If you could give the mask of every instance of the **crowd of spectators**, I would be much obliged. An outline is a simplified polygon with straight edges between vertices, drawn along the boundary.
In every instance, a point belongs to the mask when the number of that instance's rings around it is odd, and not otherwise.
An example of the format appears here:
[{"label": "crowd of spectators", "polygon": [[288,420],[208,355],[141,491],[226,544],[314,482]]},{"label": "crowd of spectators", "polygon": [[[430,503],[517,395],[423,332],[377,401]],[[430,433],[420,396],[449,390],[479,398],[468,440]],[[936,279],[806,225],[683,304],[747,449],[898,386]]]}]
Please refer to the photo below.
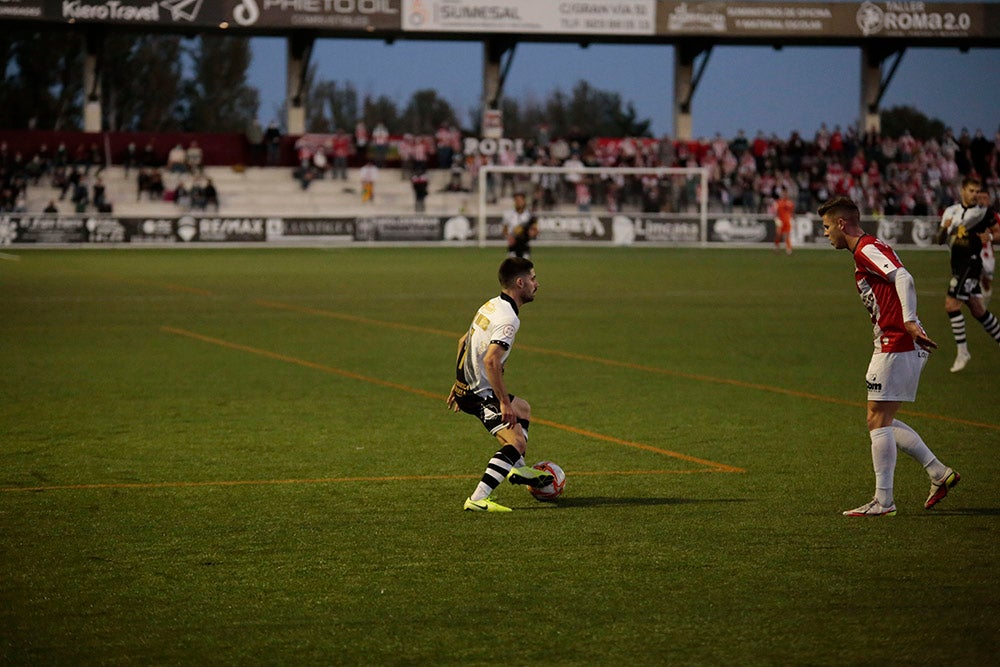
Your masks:
[{"label": "crowd of spectators", "polygon": [[[348,167],[372,161],[376,167],[399,166],[402,181],[435,167],[448,172],[446,191],[471,191],[477,187],[479,168],[486,164],[562,167],[699,167],[709,170],[708,197],[710,211],[769,214],[780,190],[786,189],[799,212],[815,211],[828,198],[849,195],[863,211],[879,215],[936,215],[956,200],[962,176],[976,174],[993,200],[1000,198],[1000,129],[990,138],[980,130],[945,131],[941,137],[919,140],[906,131],[898,137],[823,125],[807,138],[794,131],[785,139],[759,131],[751,138],[742,130],[735,136],[689,140],[634,138],[549,137],[546,131],[516,142],[500,142],[501,150],[491,155],[463,154],[463,135],[453,126],[443,124],[434,135],[407,134],[390,139],[381,123],[370,134],[362,122],[352,133],[340,130],[331,135],[304,135],[295,141],[298,163],[293,172],[306,189],[315,178],[348,179]],[[649,176],[535,173],[497,176],[488,180],[488,200],[495,201],[518,190],[526,191],[536,207],[546,210],[571,204],[582,210],[641,210],[645,212],[688,212],[697,208],[699,179],[687,175]],[[0,212],[26,211],[28,187],[52,187],[68,211],[112,211],[101,176],[107,159],[97,145],[80,143],[72,152],[62,143],[52,150],[43,143],[29,156],[10,151],[5,143],[0,144]],[[151,143],[141,150],[132,143],[114,161],[123,166],[127,178],[135,170],[138,199],[174,201],[180,209],[218,208],[218,192],[203,172],[203,154],[196,140],[185,146],[178,143],[165,157],[158,159]]]},{"label": "crowd of spectators", "polygon": [[[493,155],[464,154],[461,133],[445,125],[434,135],[403,135],[376,150],[363,124],[351,135],[339,129],[334,135],[304,135],[295,143],[299,162],[295,174],[305,189],[312,180],[329,177],[346,180],[347,160],[372,160],[381,167],[389,156],[401,169],[401,179],[408,179],[430,166],[451,172],[445,190],[470,191],[477,187],[479,167],[489,164],[553,167],[698,167],[708,169],[708,198],[710,211],[768,214],[784,188],[800,212],[814,211],[829,198],[848,195],[865,211],[878,215],[936,215],[956,200],[961,177],[975,172],[995,199],[1000,195],[999,169],[1000,129],[991,139],[978,129],[974,134],[963,128],[957,136],[949,129],[942,136],[921,141],[907,132],[898,137],[822,125],[809,138],[794,130],[786,139],[759,131],[751,138],[742,130],[733,138],[715,137],[690,140],[631,138],[548,137],[545,131],[519,142],[519,153],[506,146]],[[496,201],[517,189],[527,191],[535,206],[546,210],[573,203],[580,211],[633,209],[651,213],[691,211],[697,207],[699,185],[697,177],[675,175],[663,177],[608,174],[555,174],[505,175],[488,178],[487,201]]]},{"label": "crowd of spectators", "polygon": [[[962,177],[971,173],[978,175],[994,201],[1000,196],[1000,130],[990,139],[979,129],[973,134],[964,128],[957,137],[948,129],[942,137],[920,141],[905,131],[898,139],[870,131],[862,135],[851,129],[829,128],[824,124],[808,139],[793,131],[786,140],[760,131],[751,139],[742,130],[733,138],[715,137],[689,141],[641,139],[554,139],[544,144],[528,140],[522,155],[505,155],[503,151],[495,158],[469,157],[466,170],[474,173],[483,162],[548,166],[627,167],[700,167],[708,170],[709,208],[714,211],[762,214],[771,212],[781,190],[786,189],[799,212],[815,211],[824,201],[837,196],[850,196],[862,210],[878,215],[937,215],[957,199]],[[648,212],[674,212],[692,210],[697,206],[698,178],[675,175],[667,177],[569,174],[561,178],[548,174],[506,176],[489,183],[491,199],[518,188],[530,190],[537,205],[547,209],[570,200],[582,211],[597,207],[615,212],[626,206]]]},{"label": "crowd of spectators", "polygon": [[[137,186],[137,201],[145,195],[151,200],[160,200],[173,201],[181,211],[213,209],[217,211],[219,207],[218,192],[212,180],[204,175],[204,155],[201,147],[196,140],[191,140],[186,148],[179,142],[168,152],[165,165],[166,177],[172,181],[171,188],[165,182],[164,172],[153,157],[147,157],[138,162],[139,170],[136,182]],[[134,145],[130,144],[127,155],[135,154]],[[144,154],[152,156],[152,146],[148,146]]]},{"label": "crowd of spectators", "polygon": [[[28,207],[27,194],[29,188],[45,183],[59,191],[59,200],[66,200],[78,211],[85,211],[90,204],[101,210],[109,206],[105,193],[105,187],[100,175],[104,169],[103,153],[95,142],[88,145],[81,143],[71,152],[63,142],[53,150],[43,142],[30,157],[17,150],[11,150],[6,142],[0,142],[0,213],[13,213],[26,212]],[[49,202],[48,209],[56,208],[54,197]]]},{"label": "crowd of spectators", "polygon": [[[53,194],[43,212],[51,214],[66,213],[113,213],[113,207],[102,175],[108,160],[97,143],[81,144],[71,153],[62,142],[53,151],[43,142],[29,158],[20,151],[9,150],[7,142],[0,142],[0,213],[28,213],[28,188],[52,188]],[[212,179],[204,177],[202,148],[193,140],[186,148],[178,144],[167,154],[166,165],[157,155],[151,142],[141,151],[130,142],[117,161],[123,168],[125,179],[134,171],[138,199],[174,201],[181,210],[219,209],[218,193]]]},{"label": "crowd of spectators", "polygon": [[347,168],[350,163],[366,164],[370,161],[377,169],[385,168],[391,162],[401,168],[400,180],[408,180],[415,174],[424,172],[432,164],[450,169],[454,163],[462,163],[462,133],[454,125],[443,123],[434,135],[407,133],[395,138],[391,137],[384,124],[379,122],[370,133],[364,122],[359,122],[352,134],[339,127],[333,134],[304,134],[295,141],[297,165],[293,174],[305,190],[315,180],[327,178],[346,181],[348,177]]}]

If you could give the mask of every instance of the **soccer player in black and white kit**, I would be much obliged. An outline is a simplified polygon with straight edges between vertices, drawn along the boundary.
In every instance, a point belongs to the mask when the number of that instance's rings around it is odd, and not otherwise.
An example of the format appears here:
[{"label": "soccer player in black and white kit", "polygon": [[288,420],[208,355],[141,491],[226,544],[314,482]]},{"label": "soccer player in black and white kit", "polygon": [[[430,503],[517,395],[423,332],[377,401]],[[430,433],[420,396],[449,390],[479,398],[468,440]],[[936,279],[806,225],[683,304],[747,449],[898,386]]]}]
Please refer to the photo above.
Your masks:
[{"label": "soccer player in black and white kit", "polygon": [[507,258],[500,266],[498,276],[502,289],[500,294],[483,304],[478,310],[467,332],[459,339],[455,381],[446,402],[454,412],[461,411],[476,416],[500,444],[500,449],[492,456],[480,481],[472,495],[465,501],[464,511],[506,512],[511,509],[493,501],[491,495],[506,478],[510,483],[541,487],[553,482],[552,474],[525,465],[524,457],[530,420],[530,405],[522,398],[509,394],[503,377],[504,367],[520,325],[519,312],[523,305],[534,300],[539,284],[531,261],[523,258]]},{"label": "soccer player in black and white kit", "polygon": [[945,306],[957,347],[956,359],[950,370],[955,373],[965,368],[971,358],[968,348],[965,321],[961,308],[963,301],[988,333],[1000,344],[1000,320],[987,310],[982,298],[980,279],[983,268],[981,234],[988,231],[996,237],[1000,232],[1000,217],[993,208],[977,206],[977,201],[981,186],[979,178],[967,177],[963,179],[960,195],[960,202],[949,207],[944,211],[937,241],[942,244],[946,239],[951,250],[951,268],[952,276],[945,300]]},{"label": "soccer player in black and white kit", "polygon": [[525,194],[517,191],[514,195],[514,208],[505,212],[503,219],[503,232],[508,244],[508,257],[515,257],[530,258],[530,242],[538,235],[537,221],[532,211],[527,207]]}]

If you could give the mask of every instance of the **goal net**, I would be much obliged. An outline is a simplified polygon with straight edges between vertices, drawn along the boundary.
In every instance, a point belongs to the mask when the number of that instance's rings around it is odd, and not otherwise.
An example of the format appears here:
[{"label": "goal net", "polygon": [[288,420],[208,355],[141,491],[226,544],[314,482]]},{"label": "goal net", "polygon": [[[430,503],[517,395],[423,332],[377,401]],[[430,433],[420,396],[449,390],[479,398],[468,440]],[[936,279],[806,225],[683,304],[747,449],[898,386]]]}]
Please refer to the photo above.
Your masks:
[{"label": "goal net", "polygon": [[[651,167],[566,167],[483,165],[478,172],[478,213],[477,236],[480,247],[498,236],[493,226],[499,226],[504,212],[513,208],[512,198],[515,193],[524,193],[529,207],[539,219],[555,227],[599,226],[609,242],[617,242],[634,231],[618,232],[629,216],[647,216],[664,219],[681,214],[687,220],[697,219],[698,231],[696,241],[705,242],[708,223],[708,170],[704,168]],[[604,219],[613,223],[614,233],[605,230]],[[543,237],[552,238],[548,233],[542,228]]]}]

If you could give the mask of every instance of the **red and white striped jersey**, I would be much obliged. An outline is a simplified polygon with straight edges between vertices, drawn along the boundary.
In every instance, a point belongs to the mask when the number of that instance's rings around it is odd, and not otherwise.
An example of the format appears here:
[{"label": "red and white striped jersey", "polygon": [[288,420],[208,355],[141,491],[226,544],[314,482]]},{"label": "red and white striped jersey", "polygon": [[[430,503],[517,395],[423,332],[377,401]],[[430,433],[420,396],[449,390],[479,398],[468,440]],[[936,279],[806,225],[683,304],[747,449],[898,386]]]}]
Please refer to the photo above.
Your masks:
[{"label": "red and white striped jersey", "polygon": [[896,269],[901,268],[902,263],[889,245],[873,236],[864,234],[859,240],[854,252],[856,267],[855,275],[858,292],[871,317],[875,351],[886,353],[911,351],[916,349],[914,341],[905,328],[901,304],[894,281]]}]

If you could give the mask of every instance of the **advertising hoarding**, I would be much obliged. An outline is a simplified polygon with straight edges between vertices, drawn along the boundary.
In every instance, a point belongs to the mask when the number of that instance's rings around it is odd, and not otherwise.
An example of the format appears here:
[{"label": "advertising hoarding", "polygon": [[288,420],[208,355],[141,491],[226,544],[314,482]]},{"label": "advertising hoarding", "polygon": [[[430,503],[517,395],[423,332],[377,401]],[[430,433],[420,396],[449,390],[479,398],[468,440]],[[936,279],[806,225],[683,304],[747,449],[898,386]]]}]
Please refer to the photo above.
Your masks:
[{"label": "advertising hoarding", "polygon": [[1000,39],[1000,3],[936,2],[901,0],[850,2],[756,2],[617,0],[0,0],[0,21],[17,19],[76,24],[88,23],[206,29],[229,28],[265,32],[304,28],[329,33],[450,33],[464,38],[479,34],[527,34],[556,37],[579,34],[616,41],[632,36],[656,38],[712,37],[716,40],[775,39],[798,42],[840,40],[861,43],[868,39],[903,39],[918,43],[925,40]]},{"label": "advertising hoarding", "polygon": [[997,36],[999,27],[985,4],[959,3],[934,3],[915,1],[866,2],[859,3],[675,2],[659,2],[657,17],[657,34],[678,36],[767,37],[789,38],[804,37],[857,39],[872,38],[957,38]]},{"label": "advertising hoarding", "polygon": [[351,31],[400,30],[400,0],[0,0],[0,18],[20,18],[71,23],[87,23],[186,28],[227,28],[266,29],[307,28],[336,31]]},{"label": "advertising hoarding", "polygon": [[[361,217],[249,217],[214,215],[187,215],[174,217],[58,216],[12,214],[0,216],[0,246],[28,244],[69,244],[178,245],[231,243],[317,245],[328,243],[474,243],[478,235],[472,220],[463,215],[445,216],[410,214]],[[537,216],[539,245],[590,243],[609,245],[772,245],[776,233],[773,216],[746,213],[710,214],[704,230],[697,216],[594,212],[542,213]],[[864,229],[896,246],[932,247],[939,220],[935,217],[896,216],[861,220]],[[818,216],[801,214],[792,220],[793,246],[828,245]],[[502,217],[488,216],[486,222],[486,241],[500,243],[505,240]]]},{"label": "advertising hoarding", "polygon": [[0,0],[0,19],[41,19],[44,15],[44,9],[42,0]]},{"label": "advertising hoarding", "polygon": [[229,6],[224,19],[241,28],[310,28],[322,30],[367,31],[400,29],[400,0],[225,0],[224,4]]},{"label": "advertising hoarding", "polygon": [[563,34],[653,35],[655,30],[656,1],[652,0],[591,0],[587,1],[535,0],[403,0],[402,17],[402,31],[427,32],[538,33]]}]

